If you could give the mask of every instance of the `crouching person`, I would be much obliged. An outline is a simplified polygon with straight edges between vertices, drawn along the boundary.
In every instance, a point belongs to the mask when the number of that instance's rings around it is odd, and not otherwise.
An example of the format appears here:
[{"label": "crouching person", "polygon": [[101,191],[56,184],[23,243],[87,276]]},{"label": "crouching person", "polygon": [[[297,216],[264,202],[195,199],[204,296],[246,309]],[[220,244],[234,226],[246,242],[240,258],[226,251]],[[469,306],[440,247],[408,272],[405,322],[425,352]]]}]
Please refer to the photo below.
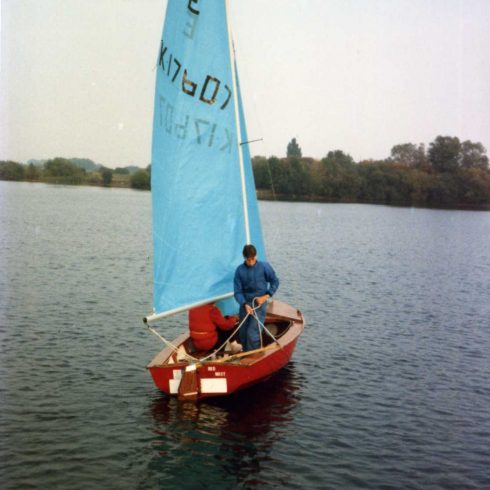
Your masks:
[{"label": "crouching person", "polygon": [[196,350],[208,351],[221,346],[226,341],[229,336],[228,331],[233,329],[238,319],[237,316],[224,317],[219,309],[213,304],[207,304],[189,310],[189,323],[190,335]]}]

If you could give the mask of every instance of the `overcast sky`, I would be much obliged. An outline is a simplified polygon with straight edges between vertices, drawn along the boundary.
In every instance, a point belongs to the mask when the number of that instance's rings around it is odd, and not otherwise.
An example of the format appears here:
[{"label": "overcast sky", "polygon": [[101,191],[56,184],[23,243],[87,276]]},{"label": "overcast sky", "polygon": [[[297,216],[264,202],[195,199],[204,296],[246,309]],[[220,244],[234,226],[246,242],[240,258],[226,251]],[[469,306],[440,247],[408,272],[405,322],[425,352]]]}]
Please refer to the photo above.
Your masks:
[{"label": "overcast sky", "polygon": [[[480,142],[490,151],[490,0],[230,0],[234,35],[250,139],[265,138],[251,147],[252,154],[284,156],[289,139],[296,136],[305,156],[321,158],[330,150],[341,149],[357,160],[386,158],[395,144],[408,142],[429,144],[439,133]],[[166,0],[1,0],[1,23],[0,160],[24,161],[58,156],[88,158],[111,167],[131,165],[146,166],[150,161],[155,68],[166,4]]]}]

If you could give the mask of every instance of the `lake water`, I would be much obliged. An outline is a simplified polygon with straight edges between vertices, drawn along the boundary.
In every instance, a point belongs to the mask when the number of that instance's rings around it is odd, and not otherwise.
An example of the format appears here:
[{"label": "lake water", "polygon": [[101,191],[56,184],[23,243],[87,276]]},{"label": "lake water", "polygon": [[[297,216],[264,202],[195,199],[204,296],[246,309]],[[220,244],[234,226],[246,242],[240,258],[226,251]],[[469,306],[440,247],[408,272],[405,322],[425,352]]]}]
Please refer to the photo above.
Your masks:
[{"label": "lake water", "polygon": [[[247,488],[330,489],[490,489],[490,213],[401,208],[364,205],[260,202],[260,208],[269,257],[282,281],[278,297],[302,309],[308,323],[290,364],[270,381],[228,399],[188,405],[158,393],[145,366],[163,345],[147,331],[140,319],[151,311],[151,266],[150,193],[127,190],[0,182],[0,489],[222,489]],[[181,331],[185,318],[180,317],[160,325],[170,339]]]}]

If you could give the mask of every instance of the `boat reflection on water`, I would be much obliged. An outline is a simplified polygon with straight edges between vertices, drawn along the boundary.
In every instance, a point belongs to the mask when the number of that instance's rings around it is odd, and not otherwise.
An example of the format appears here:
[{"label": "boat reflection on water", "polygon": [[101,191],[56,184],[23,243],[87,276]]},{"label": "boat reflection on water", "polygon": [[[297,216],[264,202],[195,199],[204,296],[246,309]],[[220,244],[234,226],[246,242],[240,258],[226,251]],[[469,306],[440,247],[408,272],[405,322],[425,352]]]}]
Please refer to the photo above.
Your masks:
[{"label": "boat reflection on water", "polygon": [[153,447],[156,451],[151,463],[165,478],[167,485],[174,480],[182,483],[183,474],[192,468],[192,475],[188,476],[190,484],[192,478],[221,480],[233,478],[235,482],[246,482],[248,486],[263,483],[260,478],[264,463],[270,466],[277,455],[271,455],[271,449],[274,443],[289,435],[294,414],[294,409],[300,397],[300,387],[303,383],[302,376],[295,370],[294,363],[291,363],[268,380],[246,390],[224,398],[211,398],[198,403],[184,403],[162,394],[152,402],[151,411],[154,422],[153,432],[156,436],[153,442]]}]

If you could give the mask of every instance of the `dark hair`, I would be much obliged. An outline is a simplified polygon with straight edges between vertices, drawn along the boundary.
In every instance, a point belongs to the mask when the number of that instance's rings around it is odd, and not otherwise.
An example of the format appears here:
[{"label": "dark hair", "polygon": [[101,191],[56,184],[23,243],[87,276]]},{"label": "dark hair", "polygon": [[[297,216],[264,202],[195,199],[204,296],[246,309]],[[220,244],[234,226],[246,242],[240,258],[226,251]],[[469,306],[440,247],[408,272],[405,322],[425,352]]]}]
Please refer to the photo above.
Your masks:
[{"label": "dark hair", "polygon": [[245,259],[254,257],[258,254],[257,253],[255,246],[251,244],[246,244],[248,245],[245,245],[242,252]]}]

